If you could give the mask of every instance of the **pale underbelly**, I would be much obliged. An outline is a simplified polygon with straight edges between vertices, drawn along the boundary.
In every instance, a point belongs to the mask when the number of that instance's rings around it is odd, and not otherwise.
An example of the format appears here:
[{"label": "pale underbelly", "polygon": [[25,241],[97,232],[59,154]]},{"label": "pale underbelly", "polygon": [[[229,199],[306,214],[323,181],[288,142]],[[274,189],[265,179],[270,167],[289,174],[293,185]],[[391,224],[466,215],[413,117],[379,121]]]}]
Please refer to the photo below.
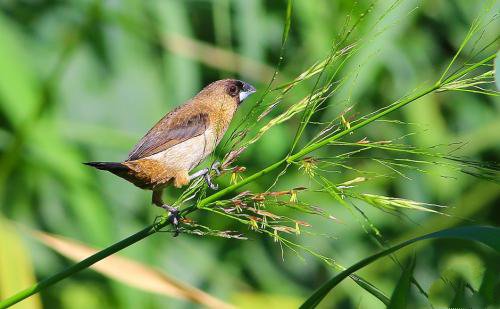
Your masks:
[{"label": "pale underbelly", "polygon": [[162,163],[166,166],[178,170],[185,170],[190,171],[198,165],[209,155],[210,155],[217,145],[217,141],[212,131],[213,130],[207,130],[204,134],[190,139],[174,146],[166,150],[148,157],[146,158],[156,160]]}]

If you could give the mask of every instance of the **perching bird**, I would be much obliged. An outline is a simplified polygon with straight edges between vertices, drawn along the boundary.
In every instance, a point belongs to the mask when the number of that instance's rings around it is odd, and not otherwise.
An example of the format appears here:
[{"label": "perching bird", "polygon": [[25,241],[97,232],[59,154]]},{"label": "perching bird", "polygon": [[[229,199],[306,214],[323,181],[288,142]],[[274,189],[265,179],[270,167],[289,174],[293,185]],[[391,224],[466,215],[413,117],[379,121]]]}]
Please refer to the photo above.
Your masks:
[{"label": "perching bird", "polygon": [[194,97],[172,111],[165,116],[137,143],[124,162],[89,162],[85,164],[101,170],[106,170],[129,181],[140,188],[152,190],[152,203],[169,211],[174,215],[175,225],[177,225],[177,209],[163,203],[162,198],[163,189],[167,186],[173,184],[176,188],[186,185],[194,178],[204,176],[208,184],[212,189],[216,189],[210,180],[210,169],[204,169],[191,175],[187,173],[200,164],[218,145],[227,129],[239,105],[250,95],[256,91],[254,87],[247,83],[233,79],[226,79],[213,82],[207,86]]}]

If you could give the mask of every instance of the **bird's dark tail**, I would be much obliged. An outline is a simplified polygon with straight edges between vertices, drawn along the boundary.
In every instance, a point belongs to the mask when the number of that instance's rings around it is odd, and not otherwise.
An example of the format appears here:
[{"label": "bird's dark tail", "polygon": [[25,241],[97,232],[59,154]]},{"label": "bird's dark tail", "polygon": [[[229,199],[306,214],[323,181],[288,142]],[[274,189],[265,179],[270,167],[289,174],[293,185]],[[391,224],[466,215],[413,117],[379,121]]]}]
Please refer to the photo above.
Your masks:
[{"label": "bird's dark tail", "polygon": [[151,183],[151,179],[143,173],[138,173],[134,166],[129,165],[129,162],[87,162],[83,164],[96,168],[96,169],[108,171],[126,180],[143,189],[151,189],[154,184]]},{"label": "bird's dark tail", "polygon": [[129,170],[129,168],[125,165],[119,162],[85,162],[87,163],[83,163],[83,164],[96,168],[100,170],[104,170],[109,171],[116,174],[121,172],[125,172]]}]

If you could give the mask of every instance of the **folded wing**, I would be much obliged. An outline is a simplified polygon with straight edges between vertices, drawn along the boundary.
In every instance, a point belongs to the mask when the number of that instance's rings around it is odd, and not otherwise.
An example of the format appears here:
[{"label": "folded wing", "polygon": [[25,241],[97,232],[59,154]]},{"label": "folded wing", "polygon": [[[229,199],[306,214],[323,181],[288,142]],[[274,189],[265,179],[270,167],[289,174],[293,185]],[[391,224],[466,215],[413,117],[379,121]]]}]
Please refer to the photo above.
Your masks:
[{"label": "folded wing", "polygon": [[135,146],[128,156],[127,161],[136,160],[150,156],[168,149],[191,138],[201,135],[207,130],[209,123],[209,118],[207,113],[198,111],[196,112],[186,110],[185,105],[168,114],[157,123]]}]

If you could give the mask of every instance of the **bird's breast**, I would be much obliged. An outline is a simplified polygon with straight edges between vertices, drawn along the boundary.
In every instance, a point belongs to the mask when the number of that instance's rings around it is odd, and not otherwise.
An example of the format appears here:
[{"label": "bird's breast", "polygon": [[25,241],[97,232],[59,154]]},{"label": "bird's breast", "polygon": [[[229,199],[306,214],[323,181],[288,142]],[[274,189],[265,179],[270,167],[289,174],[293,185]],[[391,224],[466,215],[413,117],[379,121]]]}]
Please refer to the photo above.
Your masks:
[{"label": "bird's breast", "polygon": [[168,167],[175,169],[185,170],[189,171],[201,163],[206,157],[212,153],[220,140],[220,134],[216,134],[215,129],[209,128],[203,134],[189,139],[166,150],[153,155],[147,158],[159,161]]}]

